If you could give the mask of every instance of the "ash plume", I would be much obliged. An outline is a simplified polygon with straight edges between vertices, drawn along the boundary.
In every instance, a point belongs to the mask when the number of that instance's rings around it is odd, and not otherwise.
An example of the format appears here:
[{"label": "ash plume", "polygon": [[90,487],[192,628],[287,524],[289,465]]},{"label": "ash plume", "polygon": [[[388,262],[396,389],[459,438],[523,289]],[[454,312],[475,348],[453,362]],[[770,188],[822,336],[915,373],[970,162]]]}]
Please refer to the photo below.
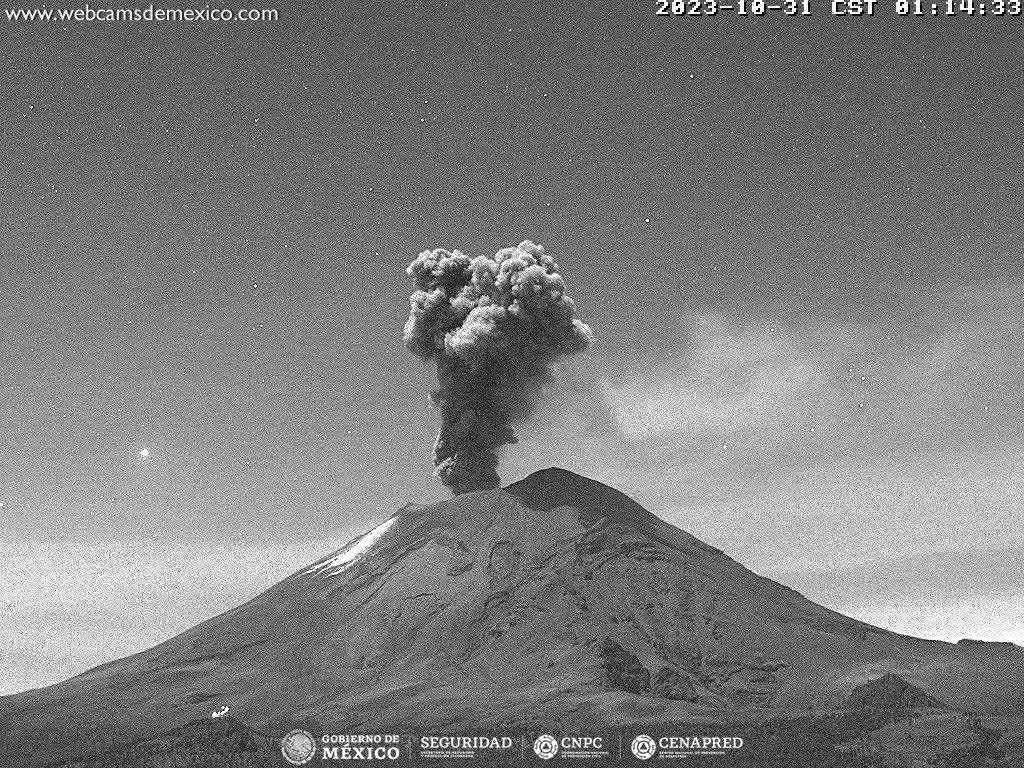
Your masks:
[{"label": "ash plume", "polygon": [[515,247],[502,249],[492,258],[484,256],[472,258],[460,252],[438,249],[421,252],[406,271],[415,280],[410,312],[404,331],[404,344],[414,355],[436,363],[438,383],[430,398],[441,409],[441,423],[433,454],[436,476],[456,494],[499,486],[498,451],[503,445],[517,442],[513,427],[533,413],[542,385],[552,379],[552,365],[559,357],[584,351],[593,336],[589,327],[574,317],[576,309],[554,259],[545,253],[543,247],[527,240]]}]

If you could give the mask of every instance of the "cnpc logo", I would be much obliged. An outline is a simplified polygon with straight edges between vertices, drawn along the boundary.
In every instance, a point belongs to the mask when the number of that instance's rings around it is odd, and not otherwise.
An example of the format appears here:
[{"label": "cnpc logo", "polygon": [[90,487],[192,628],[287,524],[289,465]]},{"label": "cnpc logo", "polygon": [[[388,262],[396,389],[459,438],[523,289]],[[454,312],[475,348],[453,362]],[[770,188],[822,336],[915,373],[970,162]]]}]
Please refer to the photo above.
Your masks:
[{"label": "cnpc logo", "polygon": [[545,761],[556,756],[560,750],[569,753],[568,756],[580,756],[580,753],[590,753],[604,749],[603,736],[564,736],[558,739],[549,734],[543,734],[534,741],[533,749],[536,755]]},{"label": "cnpc logo", "polygon": [[558,742],[551,734],[542,734],[534,741],[533,748],[536,755],[543,760],[549,760],[557,755],[559,748]]}]

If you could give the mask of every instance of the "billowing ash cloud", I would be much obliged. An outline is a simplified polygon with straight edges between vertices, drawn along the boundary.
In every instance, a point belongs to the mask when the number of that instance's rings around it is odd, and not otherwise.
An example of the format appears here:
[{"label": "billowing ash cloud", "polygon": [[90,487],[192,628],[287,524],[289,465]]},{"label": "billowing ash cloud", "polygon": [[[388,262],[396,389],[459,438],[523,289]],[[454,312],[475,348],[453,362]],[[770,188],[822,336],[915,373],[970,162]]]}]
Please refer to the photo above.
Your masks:
[{"label": "billowing ash cloud", "polygon": [[422,252],[406,270],[416,283],[403,341],[414,355],[436,362],[439,387],[430,395],[441,410],[441,424],[434,450],[435,475],[456,494],[500,485],[497,471],[499,447],[517,441],[512,426],[528,417],[533,411],[542,385],[551,379],[551,366],[558,357],[583,351],[592,337],[589,327],[575,317],[575,304],[567,294],[557,263],[540,246],[526,240],[516,247],[503,249],[492,258],[481,256],[472,258],[460,252],[441,249]]}]

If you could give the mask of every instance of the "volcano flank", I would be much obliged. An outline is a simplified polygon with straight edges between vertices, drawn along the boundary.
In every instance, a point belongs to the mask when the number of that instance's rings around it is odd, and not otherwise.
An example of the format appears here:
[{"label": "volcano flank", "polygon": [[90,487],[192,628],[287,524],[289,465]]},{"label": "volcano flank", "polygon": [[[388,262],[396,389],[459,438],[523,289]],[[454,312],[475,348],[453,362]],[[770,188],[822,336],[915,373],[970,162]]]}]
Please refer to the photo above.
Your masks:
[{"label": "volcano flank", "polygon": [[1024,686],[1024,652],[1019,647],[980,643],[952,644],[899,635],[841,615],[747,569],[718,550],[658,518],[622,493],[569,471],[545,469],[505,488],[465,493],[435,504],[406,506],[372,530],[249,601],[142,653],[101,666],[57,685],[0,698],[0,765],[39,765],[101,752],[204,718],[223,705],[248,726],[272,733],[297,723],[337,732],[434,732],[543,727],[549,722],[603,729],[721,718],[781,716],[846,707],[855,689],[887,674],[897,675],[922,698],[951,708],[997,714],[1014,711]]}]

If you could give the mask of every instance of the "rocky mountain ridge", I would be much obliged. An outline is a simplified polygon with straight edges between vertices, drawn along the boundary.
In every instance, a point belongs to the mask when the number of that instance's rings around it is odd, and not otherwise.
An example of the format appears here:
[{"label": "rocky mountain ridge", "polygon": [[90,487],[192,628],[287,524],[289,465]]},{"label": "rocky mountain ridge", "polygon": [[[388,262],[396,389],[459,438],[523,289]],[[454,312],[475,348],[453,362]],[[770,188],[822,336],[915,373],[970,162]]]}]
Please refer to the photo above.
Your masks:
[{"label": "rocky mountain ridge", "polygon": [[783,585],[756,575],[718,550],[656,517],[620,492],[564,470],[549,468],[503,489],[463,494],[435,504],[407,506],[366,534],[245,603],[147,651],[95,668],[64,683],[0,699],[0,766],[26,738],[46,753],[74,758],[175,728],[225,705],[242,722],[266,732],[298,721],[340,730],[458,731],[470,728],[528,728],[544,722],[604,728],[708,719],[771,716],[841,709],[855,688],[890,672],[924,693],[958,709],[1000,712],[1018,707],[1024,683],[1024,650],[920,640],[879,629],[815,604]]}]

